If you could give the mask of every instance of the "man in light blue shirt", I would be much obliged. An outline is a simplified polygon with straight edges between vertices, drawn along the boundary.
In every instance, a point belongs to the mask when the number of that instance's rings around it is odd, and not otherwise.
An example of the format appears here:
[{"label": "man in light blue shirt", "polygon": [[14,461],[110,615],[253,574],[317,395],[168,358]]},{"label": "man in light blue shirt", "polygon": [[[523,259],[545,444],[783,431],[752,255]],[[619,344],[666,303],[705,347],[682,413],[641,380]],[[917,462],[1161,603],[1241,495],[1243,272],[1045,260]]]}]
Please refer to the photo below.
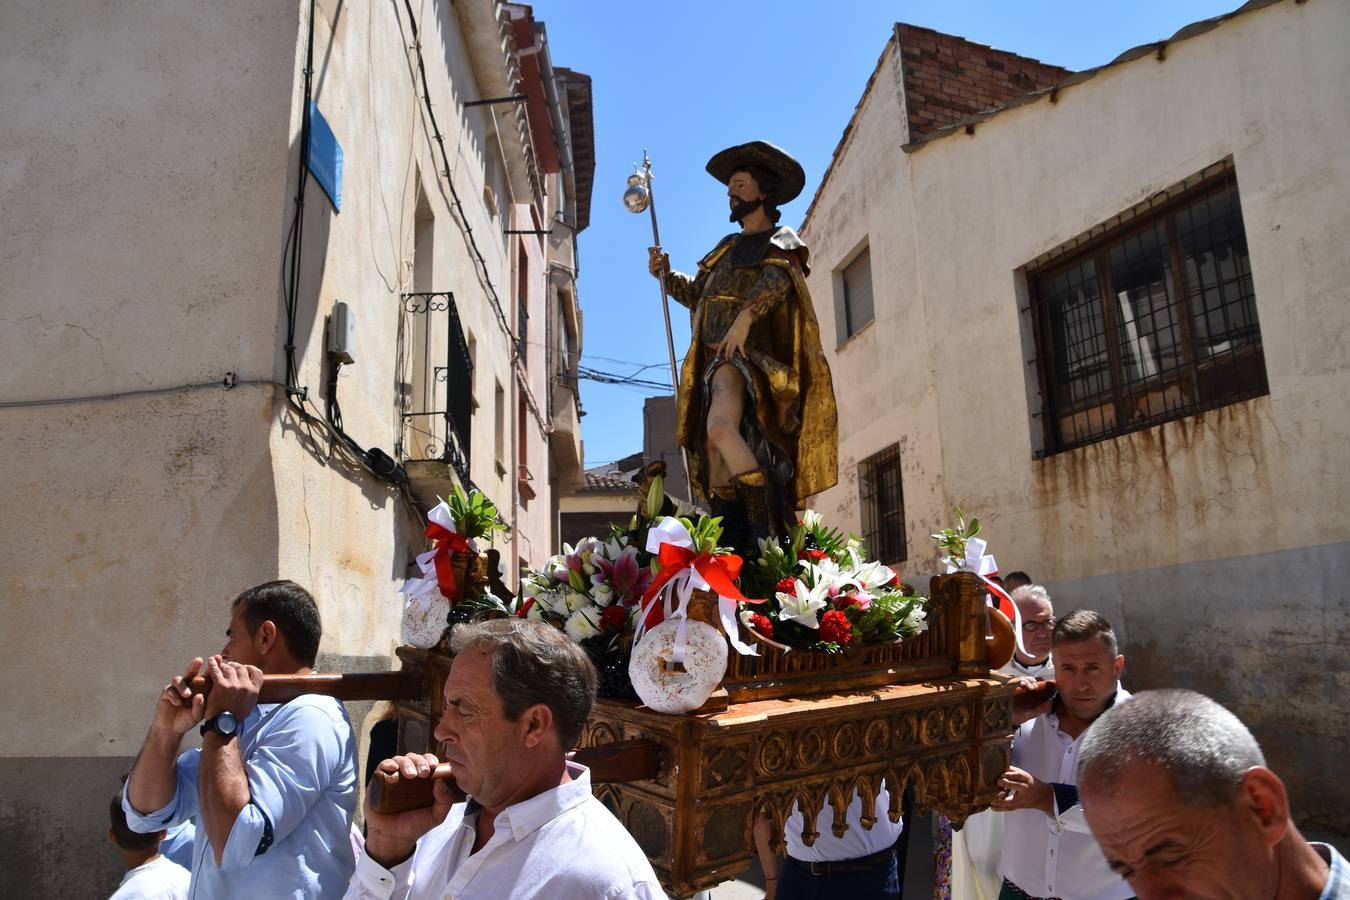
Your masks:
[{"label": "man in light blue shirt", "polygon": [[[123,804],[130,826],[136,831],[157,831],[197,816],[192,865],[192,898],[341,898],[356,864],[348,833],[357,795],[353,731],[342,704],[332,698],[305,695],[283,704],[257,704],[264,674],[310,674],[322,633],[316,604],[303,588],[287,580],[252,587],[234,600],[226,647],[204,663],[200,657],[160,692],[153,723],[124,790]],[[202,747],[178,754],[183,735],[200,724]],[[186,684],[197,674],[208,674],[213,686],[205,696],[191,693]]]}]

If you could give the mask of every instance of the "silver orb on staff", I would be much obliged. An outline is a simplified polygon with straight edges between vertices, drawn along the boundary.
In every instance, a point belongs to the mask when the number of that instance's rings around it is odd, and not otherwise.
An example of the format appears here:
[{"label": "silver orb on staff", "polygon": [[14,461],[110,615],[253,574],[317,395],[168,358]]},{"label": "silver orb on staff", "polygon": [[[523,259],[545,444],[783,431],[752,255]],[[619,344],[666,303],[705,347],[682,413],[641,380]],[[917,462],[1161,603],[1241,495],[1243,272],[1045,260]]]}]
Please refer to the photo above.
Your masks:
[{"label": "silver orb on staff", "polygon": [[[623,195],[623,202],[626,209],[636,215],[645,211],[649,212],[653,236],[653,243],[656,248],[661,248],[652,184],[651,165],[647,151],[644,147],[643,160],[640,169],[636,166],[633,174],[628,177],[626,190]],[[678,401],[678,395],[680,380],[674,348],[668,297],[664,279],[658,279],[660,284],[661,304],[666,332],[672,388]],[[695,498],[690,477],[686,452],[681,448],[682,464],[687,497],[692,502]]]}]

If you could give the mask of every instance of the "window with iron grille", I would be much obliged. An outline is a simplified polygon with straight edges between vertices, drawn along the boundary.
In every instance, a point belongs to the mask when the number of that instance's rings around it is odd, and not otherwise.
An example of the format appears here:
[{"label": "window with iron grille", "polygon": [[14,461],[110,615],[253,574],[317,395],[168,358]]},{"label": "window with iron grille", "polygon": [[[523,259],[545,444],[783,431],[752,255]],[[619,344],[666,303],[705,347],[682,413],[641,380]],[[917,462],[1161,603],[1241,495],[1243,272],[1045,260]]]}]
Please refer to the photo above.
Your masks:
[{"label": "window with iron grille", "polygon": [[1190,186],[1165,193],[1142,214],[1087,240],[1048,264],[1028,271],[1045,439],[1043,455],[1063,451],[1268,393],[1260,331],[1237,182],[1230,162]]},{"label": "window with iron grille", "polygon": [[867,556],[887,564],[903,562],[907,558],[905,523],[899,445],[895,444],[863,460],[858,466],[863,536]]}]

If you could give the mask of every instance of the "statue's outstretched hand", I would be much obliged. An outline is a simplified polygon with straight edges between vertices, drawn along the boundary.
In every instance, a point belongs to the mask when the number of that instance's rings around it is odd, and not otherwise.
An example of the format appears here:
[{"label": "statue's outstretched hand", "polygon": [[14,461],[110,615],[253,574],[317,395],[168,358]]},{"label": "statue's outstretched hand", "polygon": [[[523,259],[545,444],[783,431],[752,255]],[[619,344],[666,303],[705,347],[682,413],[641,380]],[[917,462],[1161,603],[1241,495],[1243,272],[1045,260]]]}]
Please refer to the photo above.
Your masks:
[{"label": "statue's outstretched hand", "polygon": [[668,255],[662,252],[659,247],[649,247],[649,271],[652,276],[659,279],[663,277],[665,273],[669,271],[669,259]]}]

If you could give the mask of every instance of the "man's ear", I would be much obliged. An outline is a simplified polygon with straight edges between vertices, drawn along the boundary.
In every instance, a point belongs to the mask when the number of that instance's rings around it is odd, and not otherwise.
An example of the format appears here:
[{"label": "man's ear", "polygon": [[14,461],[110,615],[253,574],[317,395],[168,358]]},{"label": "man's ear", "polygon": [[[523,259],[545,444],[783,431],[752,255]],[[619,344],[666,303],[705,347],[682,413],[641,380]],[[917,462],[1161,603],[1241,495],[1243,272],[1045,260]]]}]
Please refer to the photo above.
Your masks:
[{"label": "man's ear", "polygon": [[1286,835],[1290,822],[1290,813],[1286,790],[1280,778],[1267,768],[1258,766],[1247,770],[1241,780],[1236,803],[1240,815],[1246,816],[1256,823],[1267,846],[1273,847]]},{"label": "man's ear", "polygon": [[272,620],[266,620],[260,624],[254,635],[255,643],[260,652],[264,655],[268,654],[276,647],[279,635],[277,627]]},{"label": "man's ear", "polygon": [[519,721],[521,738],[525,748],[533,749],[548,739],[555,736],[552,710],[546,704],[535,704],[524,711]]},{"label": "man's ear", "polygon": [[110,827],[107,832],[107,837],[110,842],[116,844],[116,837],[114,831]]},{"label": "man's ear", "polygon": [[1125,667],[1125,658],[1123,655],[1119,655],[1115,658],[1114,665],[1114,671],[1116,680],[1118,681],[1122,675]]}]

